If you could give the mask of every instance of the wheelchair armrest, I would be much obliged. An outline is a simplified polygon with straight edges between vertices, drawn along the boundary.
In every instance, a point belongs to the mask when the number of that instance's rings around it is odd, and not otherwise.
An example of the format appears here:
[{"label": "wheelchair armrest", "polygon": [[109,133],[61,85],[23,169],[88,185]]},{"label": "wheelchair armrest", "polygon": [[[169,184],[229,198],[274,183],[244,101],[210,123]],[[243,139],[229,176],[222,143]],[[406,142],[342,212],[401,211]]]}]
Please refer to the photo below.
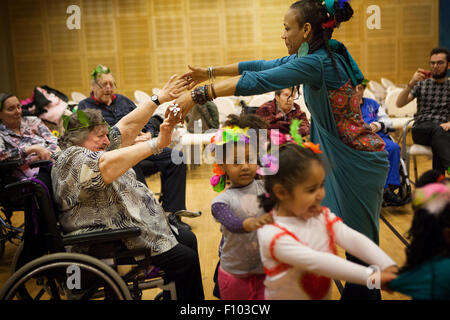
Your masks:
[{"label": "wheelchair armrest", "polygon": [[32,184],[32,182],[28,180],[21,180],[23,181],[19,181],[7,184],[4,188],[6,189],[4,190],[10,190],[15,188],[28,186]]},{"label": "wheelchair armrest", "polygon": [[93,244],[94,242],[95,244],[125,239],[140,236],[141,232],[140,228],[136,227],[121,229],[109,230],[94,232],[76,235],[67,235],[63,236],[63,244],[66,245]]},{"label": "wheelchair armrest", "polygon": [[39,160],[37,161],[36,161],[29,163],[29,167],[31,168],[35,168],[40,167],[47,166],[52,164],[52,161],[50,160]]},{"label": "wheelchair armrest", "polygon": [[0,171],[12,172],[10,171],[12,171],[23,164],[25,162],[22,160],[8,160],[10,161],[6,161],[0,162]]}]

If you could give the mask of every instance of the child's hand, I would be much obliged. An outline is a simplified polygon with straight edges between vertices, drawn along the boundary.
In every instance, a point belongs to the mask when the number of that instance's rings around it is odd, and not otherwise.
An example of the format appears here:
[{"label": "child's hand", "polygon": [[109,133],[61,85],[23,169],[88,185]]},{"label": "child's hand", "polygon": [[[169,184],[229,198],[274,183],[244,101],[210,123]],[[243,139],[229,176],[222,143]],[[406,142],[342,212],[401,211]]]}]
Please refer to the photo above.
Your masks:
[{"label": "child's hand", "polygon": [[[381,273],[380,271],[380,281],[381,289],[386,291],[390,293],[394,293],[393,292],[389,287],[388,284],[398,276],[396,273],[386,271],[382,271]],[[384,270],[388,269],[390,268],[387,268]]]},{"label": "child's hand", "polygon": [[261,222],[264,226],[264,224],[268,224],[273,223],[273,216],[269,213],[267,213],[263,215],[258,218]]},{"label": "child's hand", "polygon": [[398,274],[399,270],[398,266],[397,265],[394,265],[390,266],[386,268],[383,270],[381,271],[385,272],[388,272],[396,274]]},{"label": "child's hand", "polygon": [[254,231],[266,224],[274,222],[271,215],[267,213],[259,217],[253,218],[255,217],[245,219],[242,224],[243,225],[243,229],[248,232]]}]

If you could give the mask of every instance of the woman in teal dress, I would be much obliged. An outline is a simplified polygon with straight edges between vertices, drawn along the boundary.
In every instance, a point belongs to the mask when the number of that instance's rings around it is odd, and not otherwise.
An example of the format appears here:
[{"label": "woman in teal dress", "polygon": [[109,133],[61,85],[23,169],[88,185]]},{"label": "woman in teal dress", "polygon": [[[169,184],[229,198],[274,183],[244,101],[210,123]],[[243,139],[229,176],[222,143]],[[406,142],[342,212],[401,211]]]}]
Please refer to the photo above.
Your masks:
[{"label": "woman in teal dress", "polygon": [[[232,76],[231,78],[209,85],[199,86],[177,99],[170,110],[183,118],[195,103],[200,103],[221,96],[248,96],[296,86],[303,84],[305,101],[311,114],[311,141],[319,144],[329,163],[329,169],[325,183],[326,197],[323,203],[343,219],[346,224],[378,243],[379,239],[379,216],[381,208],[383,188],[388,170],[387,153],[384,149],[384,143],[363,121],[356,94],[355,87],[364,77],[343,44],[331,39],[334,27],[351,18],[353,11],[349,3],[342,1],[327,0],[323,2],[315,0],[303,0],[292,4],[284,18],[284,31],[281,38],[285,41],[289,56],[270,61],[257,60],[207,68],[193,67],[184,76],[193,86],[216,76]],[[342,297],[353,299],[379,299],[379,292],[360,286],[348,285],[344,290]]]}]

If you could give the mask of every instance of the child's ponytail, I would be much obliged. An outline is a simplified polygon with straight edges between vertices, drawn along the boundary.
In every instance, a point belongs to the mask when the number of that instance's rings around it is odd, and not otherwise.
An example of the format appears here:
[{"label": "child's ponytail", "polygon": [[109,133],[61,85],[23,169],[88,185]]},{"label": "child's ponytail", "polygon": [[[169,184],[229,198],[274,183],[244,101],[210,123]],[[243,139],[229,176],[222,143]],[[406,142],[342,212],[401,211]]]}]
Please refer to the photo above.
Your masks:
[{"label": "child's ponytail", "polygon": [[263,208],[264,212],[268,212],[272,211],[275,207],[277,203],[277,200],[275,196],[268,192],[265,192],[267,193],[258,196],[258,198],[260,206],[261,207]]}]

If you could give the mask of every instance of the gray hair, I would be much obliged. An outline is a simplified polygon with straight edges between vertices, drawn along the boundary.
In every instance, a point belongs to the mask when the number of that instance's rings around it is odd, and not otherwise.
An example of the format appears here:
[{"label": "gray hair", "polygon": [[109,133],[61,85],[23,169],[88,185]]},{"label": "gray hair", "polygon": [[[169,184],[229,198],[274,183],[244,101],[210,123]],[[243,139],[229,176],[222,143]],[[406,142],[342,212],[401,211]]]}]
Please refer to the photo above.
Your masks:
[{"label": "gray hair", "polygon": [[100,110],[92,109],[83,110],[89,121],[89,127],[83,127],[79,120],[76,112],[72,113],[69,119],[69,122],[67,127],[67,131],[64,132],[63,136],[60,137],[58,142],[59,146],[62,150],[66,149],[72,146],[80,146],[84,143],[91,132],[99,125],[103,126],[107,126],[104,120]]}]

